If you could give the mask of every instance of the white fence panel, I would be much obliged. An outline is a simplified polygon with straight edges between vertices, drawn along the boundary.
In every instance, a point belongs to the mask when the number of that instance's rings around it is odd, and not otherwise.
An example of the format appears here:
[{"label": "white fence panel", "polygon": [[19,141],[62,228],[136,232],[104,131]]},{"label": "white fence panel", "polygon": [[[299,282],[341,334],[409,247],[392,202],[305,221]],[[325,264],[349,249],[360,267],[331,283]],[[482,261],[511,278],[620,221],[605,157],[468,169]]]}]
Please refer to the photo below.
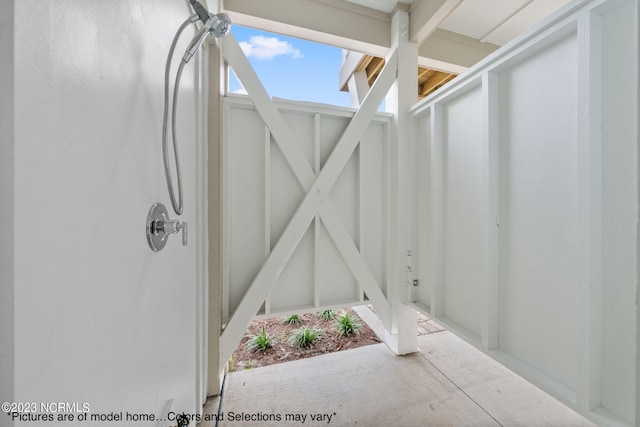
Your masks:
[{"label": "white fence panel", "polygon": [[418,185],[417,268],[419,283],[413,294],[415,306],[435,318],[501,362],[525,376],[561,400],[602,425],[640,425],[640,371],[638,287],[638,2],[633,0],[595,0],[572,3],[528,34],[499,50],[469,72],[413,108]]},{"label": "white fence panel", "polygon": [[474,113],[482,108],[481,88],[479,86],[444,104],[443,111],[444,142],[442,149],[443,159],[443,279],[443,316],[458,324],[475,335],[480,336],[482,307],[478,302],[481,298],[483,280],[481,254],[483,249],[482,234],[483,225],[480,209],[483,191],[482,184],[482,117]]},{"label": "white fence panel", "polygon": [[227,182],[242,190],[225,192],[227,219],[225,228],[229,250],[227,255],[226,282],[239,285],[225,287],[227,303],[224,312],[228,312],[228,307],[237,307],[249,284],[266,258],[265,251],[268,241],[265,237],[265,193],[264,189],[265,161],[264,127],[258,114],[254,110],[246,108],[233,108],[234,114],[227,117],[229,125],[225,127],[228,136],[233,137],[235,129],[241,129],[241,137],[234,138],[234,143],[225,145],[224,156],[226,160],[235,162],[240,167],[231,167],[226,169],[225,177]]},{"label": "white fence panel", "polygon": [[[580,240],[577,220],[579,216],[577,172],[578,158],[577,135],[577,35],[573,32],[545,49],[510,67],[499,75],[500,171],[499,248],[500,283],[499,298],[499,343],[502,350],[534,366],[573,390],[577,388],[578,342],[578,312]],[[540,84],[532,84],[546,71],[557,76]]]},{"label": "white fence panel", "polygon": [[[223,308],[224,322],[232,314],[306,194],[253,105],[246,97],[231,96],[225,99],[224,174],[224,187],[226,206],[225,227],[228,231],[224,244],[228,249],[223,285]],[[379,114],[370,124],[356,149],[330,192],[329,197],[352,239],[382,290],[386,294],[386,283],[388,226],[387,221],[388,155],[390,114]],[[318,214],[299,243],[257,315],[273,315],[366,303],[368,299],[339,252]],[[350,109],[305,103],[279,101],[275,104],[292,133],[306,160],[317,175],[354,114]]]}]

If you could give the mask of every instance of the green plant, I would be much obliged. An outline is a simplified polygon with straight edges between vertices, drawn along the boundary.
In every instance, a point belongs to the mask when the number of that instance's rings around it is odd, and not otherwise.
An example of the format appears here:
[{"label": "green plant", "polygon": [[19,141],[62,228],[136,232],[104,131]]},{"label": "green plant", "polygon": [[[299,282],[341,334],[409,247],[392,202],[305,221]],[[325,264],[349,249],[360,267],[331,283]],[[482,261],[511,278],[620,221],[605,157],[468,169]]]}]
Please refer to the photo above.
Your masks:
[{"label": "green plant", "polygon": [[292,331],[290,335],[288,340],[288,344],[293,347],[300,348],[307,347],[316,342],[320,337],[322,333],[322,329],[315,326],[313,327],[303,326]]},{"label": "green plant", "polygon": [[336,315],[336,314],[333,310],[329,309],[316,313],[316,316],[323,320],[328,321],[335,319]]},{"label": "green plant", "polygon": [[285,318],[282,323],[292,325],[297,325],[302,323],[302,320],[298,314],[292,314]]},{"label": "green plant", "polygon": [[272,347],[273,343],[273,339],[266,331],[265,327],[263,326],[260,333],[258,334],[249,335],[249,339],[245,345],[245,351],[250,352],[264,351],[268,348]]},{"label": "green plant", "polygon": [[359,335],[361,326],[363,326],[356,320],[355,316],[352,316],[348,313],[344,313],[336,318],[336,331],[339,338],[345,335],[350,335],[352,334]]}]

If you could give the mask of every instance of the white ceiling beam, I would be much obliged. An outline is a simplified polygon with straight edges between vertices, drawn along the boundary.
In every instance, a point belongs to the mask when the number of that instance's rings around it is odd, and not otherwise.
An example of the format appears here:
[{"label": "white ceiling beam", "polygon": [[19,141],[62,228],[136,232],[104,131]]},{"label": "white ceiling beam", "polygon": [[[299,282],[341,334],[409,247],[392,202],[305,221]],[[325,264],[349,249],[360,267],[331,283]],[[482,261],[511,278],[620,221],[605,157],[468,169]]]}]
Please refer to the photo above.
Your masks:
[{"label": "white ceiling beam", "polygon": [[[243,0],[224,0],[224,9],[236,24],[335,46],[379,57],[386,57],[390,46],[390,14],[341,0],[285,0],[269,1]],[[412,41],[419,44],[419,65],[445,72],[460,74],[499,47],[489,43],[481,43],[477,40],[436,28],[463,0],[414,0],[410,7],[410,22],[409,35]],[[341,72],[341,85],[345,83],[353,71],[353,64],[347,64],[351,67],[343,66]]]},{"label": "white ceiling beam", "polygon": [[387,55],[390,45],[390,14],[340,0],[289,0],[267,1],[245,0],[224,0],[224,7],[234,23],[262,30],[304,39],[382,57]]},{"label": "white ceiling beam", "polygon": [[510,20],[524,9],[534,1],[532,0],[527,0],[527,1],[511,13],[506,17],[502,19],[499,23],[495,24],[492,28],[485,32],[485,34],[478,39],[482,42],[486,42],[488,37],[498,29]]},{"label": "white ceiling beam", "polygon": [[419,45],[423,43],[453,11],[461,4],[463,0],[414,0],[410,7],[410,15],[409,24],[410,32],[409,36],[411,41]]},{"label": "white ceiling beam", "polygon": [[[490,43],[482,43],[472,38],[441,29],[436,29],[419,47],[419,65],[447,72],[459,74],[461,70],[465,70],[481,60],[500,47]],[[439,66],[430,66],[429,64],[436,64]]]}]

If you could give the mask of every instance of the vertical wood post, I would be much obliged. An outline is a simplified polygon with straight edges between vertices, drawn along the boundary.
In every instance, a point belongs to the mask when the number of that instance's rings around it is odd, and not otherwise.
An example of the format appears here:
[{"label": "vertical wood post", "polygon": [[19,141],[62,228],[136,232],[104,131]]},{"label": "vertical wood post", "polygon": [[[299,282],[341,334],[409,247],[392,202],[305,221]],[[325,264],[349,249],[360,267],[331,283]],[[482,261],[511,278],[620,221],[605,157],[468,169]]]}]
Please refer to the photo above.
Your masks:
[{"label": "vertical wood post", "polygon": [[393,253],[390,259],[391,264],[387,296],[391,303],[391,330],[386,332],[385,343],[398,355],[407,354],[417,351],[416,310],[409,306],[413,274],[409,269],[409,252],[411,246],[411,221],[415,220],[412,213],[412,205],[411,182],[415,177],[410,176],[410,131],[408,110],[417,100],[417,44],[409,42],[409,15],[407,6],[399,3],[392,15],[391,30],[391,51],[397,48],[398,53],[397,57],[398,65],[397,78],[386,98],[386,110],[392,113],[396,137],[392,158],[392,170],[391,219],[390,224],[392,228],[390,243]]},{"label": "vertical wood post", "polygon": [[498,89],[499,83],[498,74],[491,72],[487,72],[482,79],[484,133],[483,137],[484,165],[484,187],[486,192],[483,202],[483,216],[485,220],[485,238],[486,250],[483,256],[483,261],[486,274],[485,313],[482,328],[482,346],[489,351],[498,347],[499,280],[499,144],[499,96]]},{"label": "vertical wood post", "polygon": [[225,83],[225,70],[220,49],[214,44],[209,44],[208,49],[208,68],[209,72],[208,97],[208,175],[207,179],[208,207],[208,291],[207,295],[208,303],[206,332],[208,351],[207,362],[207,395],[211,396],[220,394],[222,384],[221,380],[226,361],[221,362],[219,356],[219,341],[221,329],[222,311],[222,222],[221,165],[222,117],[221,96]]},{"label": "vertical wood post", "polygon": [[444,190],[444,115],[442,103],[431,105],[430,164],[430,175],[431,207],[432,211],[431,218],[432,241],[431,239],[432,269],[430,275],[432,282],[431,307],[431,315],[435,317],[441,317],[444,313]]},{"label": "vertical wood post", "polygon": [[600,16],[594,13],[588,13],[578,19],[578,100],[580,120],[578,126],[578,199],[580,215],[577,219],[582,230],[580,246],[580,270],[582,274],[579,300],[581,316],[579,336],[581,346],[578,361],[578,377],[577,396],[579,407],[589,411],[601,406],[602,348],[602,238],[601,189],[602,177],[601,165],[602,159],[602,114],[601,110],[602,100],[601,86],[602,82],[601,27]]}]

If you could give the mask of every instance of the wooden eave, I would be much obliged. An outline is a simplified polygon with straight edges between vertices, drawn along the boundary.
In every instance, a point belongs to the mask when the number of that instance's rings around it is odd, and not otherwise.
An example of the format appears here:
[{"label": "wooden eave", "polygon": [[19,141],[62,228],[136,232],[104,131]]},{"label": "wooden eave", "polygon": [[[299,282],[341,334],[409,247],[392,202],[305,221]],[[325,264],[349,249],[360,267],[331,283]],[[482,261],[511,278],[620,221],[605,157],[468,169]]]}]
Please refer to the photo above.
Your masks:
[{"label": "wooden eave", "polygon": [[[422,99],[456,77],[457,74],[448,73],[429,68],[422,67],[418,67],[418,84],[417,91],[418,99]],[[369,55],[365,55],[355,68],[354,72],[358,72],[364,70],[366,71],[367,78],[370,88],[385,64],[385,59]],[[348,87],[346,83],[341,89],[343,91],[348,91]]]}]

